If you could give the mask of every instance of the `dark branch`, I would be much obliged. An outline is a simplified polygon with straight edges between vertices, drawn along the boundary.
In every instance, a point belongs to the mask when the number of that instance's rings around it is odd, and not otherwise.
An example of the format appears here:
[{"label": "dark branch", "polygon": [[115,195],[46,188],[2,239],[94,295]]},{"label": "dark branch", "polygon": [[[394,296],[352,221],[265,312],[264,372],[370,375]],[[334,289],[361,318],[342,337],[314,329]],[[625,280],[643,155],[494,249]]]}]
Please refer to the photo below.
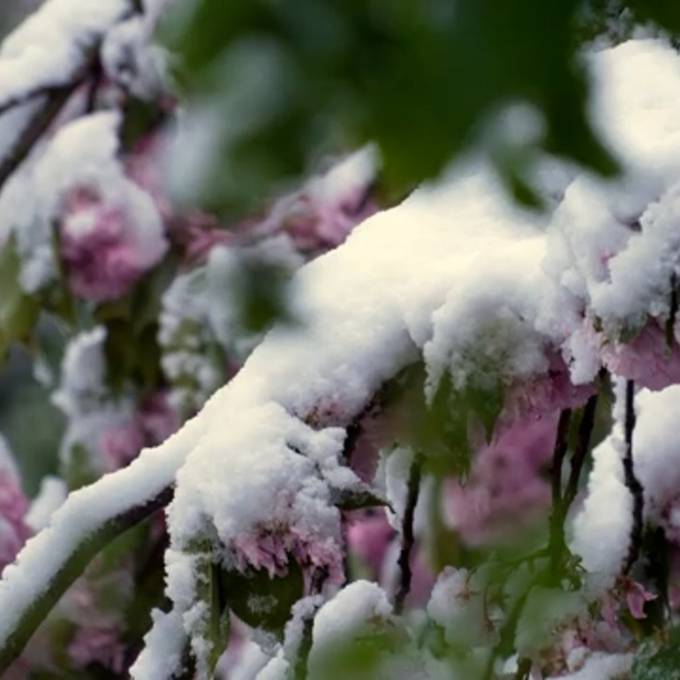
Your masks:
[{"label": "dark branch", "polygon": [[629,551],[623,569],[624,574],[628,573],[638,558],[643,535],[643,521],[644,499],[643,488],[636,475],[634,469],[632,440],[636,420],[634,408],[634,381],[628,379],[626,383],[624,428],[625,436],[625,448],[623,461],[624,473],[624,481],[633,499],[633,512]]},{"label": "dark branch", "polygon": [[31,115],[24,128],[20,131],[13,144],[0,161],[0,189],[9,178],[13,174],[28,155],[35,144],[56,117],[79,83],[75,83],[49,92]]},{"label": "dark branch", "polygon": [[421,476],[421,466],[419,458],[415,456],[410,471],[408,483],[406,503],[402,520],[402,543],[398,561],[400,573],[400,582],[395,598],[395,610],[398,614],[403,610],[404,602],[410,591],[412,578],[411,557],[415,540],[414,533],[414,517],[419,495]]},{"label": "dark branch", "polygon": [[143,505],[135,506],[109,519],[94,533],[84,540],[70,556],[51,580],[49,587],[24,610],[14,629],[0,649],[0,675],[18,657],[27,643],[46,615],[56,604],[63,594],[82,573],[93,558],[109,543],[127,530],[136,525],[169,503],[174,493],[174,487],[168,486]]},{"label": "dark branch", "polygon": [[567,438],[571,419],[571,409],[564,409],[560,415],[553,455],[552,470],[552,507],[550,523],[549,550],[554,573],[557,573],[565,547],[564,526],[564,513],[561,488],[561,471],[568,444]]},{"label": "dark branch", "polygon": [[596,410],[598,401],[597,393],[589,398],[584,409],[579,427],[577,443],[575,449],[571,462],[570,473],[562,503],[565,517],[578,492],[580,477],[590,446],[590,442],[594,426]]}]

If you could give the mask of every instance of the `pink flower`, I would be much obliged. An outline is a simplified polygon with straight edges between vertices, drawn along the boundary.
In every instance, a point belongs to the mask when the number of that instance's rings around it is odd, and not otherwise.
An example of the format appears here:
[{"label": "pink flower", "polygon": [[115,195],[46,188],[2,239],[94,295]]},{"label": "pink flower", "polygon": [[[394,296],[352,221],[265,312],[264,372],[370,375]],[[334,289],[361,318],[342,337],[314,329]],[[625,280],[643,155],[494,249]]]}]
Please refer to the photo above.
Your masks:
[{"label": "pink flower", "polygon": [[603,363],[611,373],[635,381],[638,386],[655,390],[659,390],[676,383],[680,382],[680,349],[676,343],[669,349],[664,333],[655,321],[650,321],[632,341],[626,344],[621,343],[605,344],[601,352]]},{"label": "pink flower", "polygon": [[510,538],[519,527],[543,515],[550,502],[550,489],[544,471],[551,458],[554,445],[557,417],[554,413],[539,420],[521,421],[505,429],[488,445],[483,447],[476,455],[470,476],[464,485],[456,480],[450,480],[446,485],[445,508],[449,523],[459,532],[466,543],[475,546]]},{"label": "pink flower", "polygon": [[533,419],[538,420],[546,416],[551,419],[560,411],[567,408],[574,408],[583,405],[594,392],[593,385],[572,385],[568,368],[561,357],[553,355],[550,359],[549,368],[547,372],[531,381],[514,385],[509,389],[503,412],[500,418],[500,423],[513,423],[526,419]]},{"label": "pink flower", "polygon": [[143,401],[140,410],[141,427],[144,433],[145,445],[155,445],[161,443],[178,429],[181,423],[178,413],[171,406],[165,392],[159,391],[152,394]]},{"label": "pink flower", "polygon": [[67,272],[69,286],[74,294],[84,299],[99,302],[120,297],[127,293],[145,271],[157,263],[165,252],[166,244],[162,234],[154,235],[147,224],[135,224],[126,207],[104,203],[97,192],[87,187],[78,187],[71,192],[65,203],[65,213],[60,225],[60,250]]},{"label": "pink flower", "polygon": [[286,575],[291,558],[304,569],[306,579],[314,569],[322,569],[328,572],[328,578],[331,583],[341,584],[344,580],[343,556],[340,548],[332,538],[320,539],[316,537],[308,537],[300,534],[294,529],[286,529],[282,527],[278,529],[263,530],[238,536],[233,542],[234,554],[239,571],[245,571],[250,568],[257,570],[262,569],[266,570],[271,578]]},{"label": "pink flower", "polygon": [[0,570],[13,561],[19,551],[30,535],[30,531],[24,522],[25,515],[28,510],[28,502],[20,487],[18,477],[10,470],[0,468]]},{"label": "pink flower", "polygon": [[145,444],[144,435],[141,424],[137,417],[103,432],[100,438],[100,448],[103,453],[106,463],[106,468],[111,471],[124,467],[137,456]]},{"label": "pink flower", "polygon": [[374,513],[364,512],[355,514],[350,521],[347,531],[347,538],[349,549],[371,570],[373,578],[379,578],[387,551],[396,533],[392,526],[388,522],[384,512],[380,510]]},{"label": "pink flower", "polygon": [[75,668],[79,670],[83,670],[93,663],[97,663],[120,675],[124,671],[125,663],[125,647],[120,638],[118,631],[112,628],[84,627],[78,629],[68,647],[68,654]]},{"label": "pink flower", "polygon": [[657,599],[657,595],[646,590],[642,584],[630,578],[623,578],[623,586],[626,597],[627,606],[633,618],[640,620],[646,618],[644,611],[645,603]]}]

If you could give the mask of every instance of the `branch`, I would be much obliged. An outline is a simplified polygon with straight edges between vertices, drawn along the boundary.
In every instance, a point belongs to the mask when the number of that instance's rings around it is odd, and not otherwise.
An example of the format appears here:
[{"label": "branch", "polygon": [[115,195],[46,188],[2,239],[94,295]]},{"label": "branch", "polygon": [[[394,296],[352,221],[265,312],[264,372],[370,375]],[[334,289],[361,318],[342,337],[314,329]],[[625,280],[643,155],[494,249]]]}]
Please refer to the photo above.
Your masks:
[{"label": "branch", "polygon": [[636,561],[639,555],[643,532],[643,521],[644,499],[643,488],[636,475],[634,469],[632,441],[636,418],[634,408],[634,381],[629,379],[626,383],[624,431],[625,435],[625,449],[623,461],[624,473],[624,481],[633,498],[633,517],[629,550],[623,570],[624,575],[628,573]]},{"label": "branch", "polygon": [[400,581],[398,590],[395,597],[395,612],[400,613],[403,609],[405,600],[410,591],[412,578],[412,573],[410,561],[415,540],[414,533],[414,517],[419,495],[421,476],[421,463],[416,455],[411,466],[408,484],[406,504],[402,520],[402,545],[398,560],[398,564],[400,571]]},{"label": "branch", "polygon": [[575,450],[571,460],[571,466],[570,473],[562,503],[565,517],[578,492],[580,477],[590,446],[590,442],[594,426],[595,417],[598,400],[598,395],[596,394],[589,398],[584,409],[579,428],[577,441]]},{"label": "branch", "polygon": [[553,455],[552,472],[552,510],[550,520],[549,550],[553,572],[557,574],[565,546],[564,527],[564,513],[561,488],[561,472],[568,445],[567,437],[571,420],[571,409],[564,409],[560,415]]},{"label": "branch", "polygon": [[147,449],[126,468],[105,476],[93,484],[70,494],[60,509],[55,512],[48,527],[27,542],[15,562],[4,570],[0,588],[0,674],[18,656],[34,632],[65,591],[84,570],[93,557],[112,540],[168,503],[171,497],[176,472],[203,432],[203,420],[199,416],[188,422],[181,430],[155,449]]},{"label": "branch", "polygon": [[30,115],[26,124],[18,134],[13,143],[0,162],[0,189],[26,158],[37,141],[53,121],[71,95],[79,85],[81,81],[59,88],[54,89],[41,93],[45,98]]}]

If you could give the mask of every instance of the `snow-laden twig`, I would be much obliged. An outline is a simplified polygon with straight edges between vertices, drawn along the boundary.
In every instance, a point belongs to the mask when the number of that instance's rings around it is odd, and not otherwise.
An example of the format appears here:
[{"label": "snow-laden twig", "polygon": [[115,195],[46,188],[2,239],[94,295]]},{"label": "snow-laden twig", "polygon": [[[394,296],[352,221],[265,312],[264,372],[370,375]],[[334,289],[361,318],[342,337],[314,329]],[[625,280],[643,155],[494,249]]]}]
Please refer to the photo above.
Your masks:
[{"label": "snow-laden twig", "polygon": [[71,95],[87,78],[92,65],[96,62],[100,45],[108,30],[134,12],[130,0],[100,0],[96,3],[89,3],[85,0],[49,0],[5,39],[0,48],[0,118],[19,108],[26,109],[26,115],[20,117],[11,135],[12,140],[4,150],[0,162],[0,189],[28,155],[35,144],[59,113]]},{"label": "snow-laden twig", "polygon": [[639,555],[642,542],[643,529],[644,497],[643,488],[635,471],[633,455],[633,437],[636,421],[634,401],[635,397],[635,385],[633,380],[626,381],[625,402],[624,438],[625,445],[623,463],[625,484],[633,498],[632,523],[629,551],[623,569],[623,574],[628,573],[635,563]]},{"label": "snow-laden twig", "polygon": [[107,544],[127,529],[141,521],[170,501],[175,474],[190,449],[194,446],[202,431],[201,419],[197,417],[159,447],[145,450],[130,466],[114,474],[107,475],[91,485],[72,493],[62,507],[54,514],[48,527],[26,543],[15,563],[4,569],[0,586],[0,670],[5,669],[20,652],[35,630],[63,593],[83,571],[92,558]]}]

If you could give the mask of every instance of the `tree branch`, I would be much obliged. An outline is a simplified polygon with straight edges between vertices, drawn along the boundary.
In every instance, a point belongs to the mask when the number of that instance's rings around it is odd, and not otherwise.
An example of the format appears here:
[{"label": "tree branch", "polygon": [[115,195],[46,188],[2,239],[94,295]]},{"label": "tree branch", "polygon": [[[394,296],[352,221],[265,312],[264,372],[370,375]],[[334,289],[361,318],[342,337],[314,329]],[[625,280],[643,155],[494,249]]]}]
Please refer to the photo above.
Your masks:
[{"label": "tree branch", "polygon": [[560,415],[553,455],[552,470],[552,509],[550,518],[549,541],[549,550],[553,572],[557,573],[565,547],[564,526],[564,510],[562,500],[561,481],[561,472],[568,445],[567,437],[571,420],[571,409],[564,409]]},{"label": "tree branch", "polygon": [[4,672],[13,661],[18,657],[28,641],[48,613],[56,604],[63,594],[84,571],[86,567],[96,554],[114,539],[152,514],[169,503],[173,494],[173,487],[167,487],[143,505],[135,506],[105,522],[101,527],[78,545],[51,580],[49,588],[36,598],[31,603],[23,612],[13,630],[0,648],[0,672]]},{"label": "tree branch", "polygon": [[629,551],[623,569],[624,574],[628,573],[638,558],[643,534],[643,521],[644,499],[643,488],[636,475],[634,469],[632,440],[636,419],[634,408],[634,381],[629,379],[626,383],[624,428],[625,436],[625,448],[623,462],[625,484],[630,492],[633,499],[633,512]]},{"label": "tree branch", "polygon": [[419,495],[421,476],[421,465],[417,454],[412,463],[409,476],[406,503],[402,520],[402,545],[398,560],[398,564],[400,571],[400,583],[395,598],[395,610],[398,614],[403,610],[404,602],[410,591],[412,578],[412,571],[410,562],[415,540],[414,533],[414,517]]},{"label": "tree branch", "polygon": [[590,442],[593,430],[598,400],[598,395],[596,394],[588,399],[580,422],[577,441],[574,453],[571,460],[571,465],[569,478],[562,502],[565,517],[578,492],[580,477],[590,446]]}]

